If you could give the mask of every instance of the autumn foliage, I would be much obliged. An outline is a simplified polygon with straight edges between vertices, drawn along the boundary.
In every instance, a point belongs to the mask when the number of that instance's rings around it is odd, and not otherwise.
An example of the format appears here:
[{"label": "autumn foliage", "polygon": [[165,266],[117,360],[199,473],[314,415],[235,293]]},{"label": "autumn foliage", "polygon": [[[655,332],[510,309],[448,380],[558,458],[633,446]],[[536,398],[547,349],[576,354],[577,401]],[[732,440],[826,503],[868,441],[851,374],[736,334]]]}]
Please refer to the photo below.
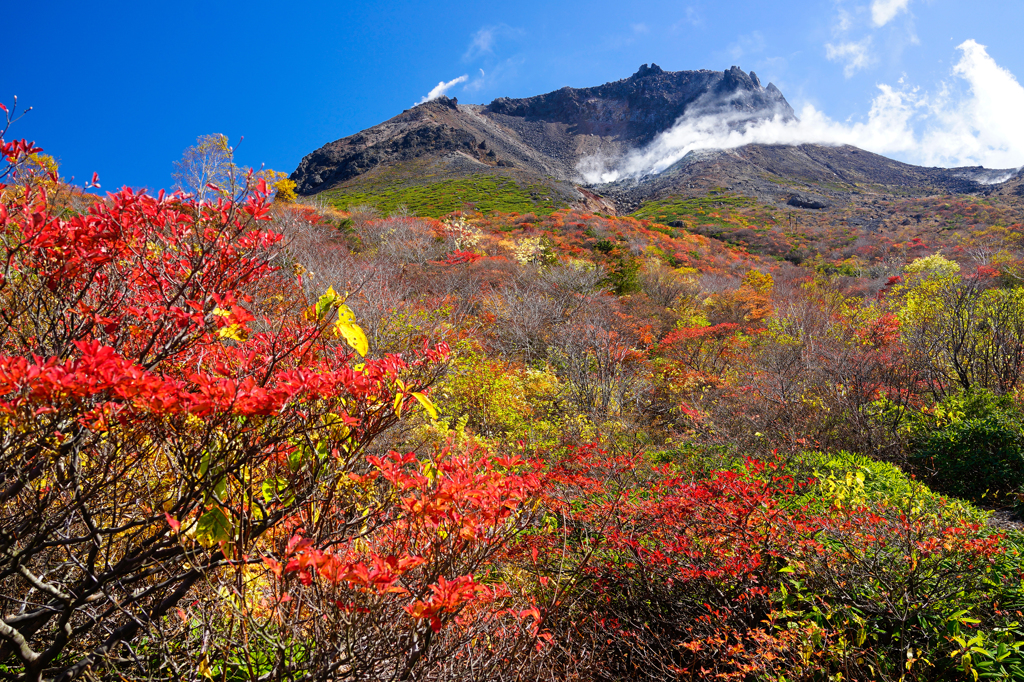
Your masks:
[{"label": "autumn foliage", "polygon": [[[983,471],[971,435],[988,423],[1006,430],[1005,462],[1017,462],[1020,289],[982,270],[965,271],[944,256],[914,259],[869,293],[827,273],[772,262],[710,236],[634,218],[562,210],[547,217],[457,214],[440,221],[292,204],[252,173],[237,201],[219,192],[152,196],[127,189],[90,199],[25,163],[37,146],[4,141],[0,192],[0,679],[257,680],[902,680],[1007,679],[1024,674],[1019,535],[987,527],[988,512],[934,492],[923,483],[978,501],[951,480],[953,472]],[[997,489],[1006,500],[1024,480]]]}]

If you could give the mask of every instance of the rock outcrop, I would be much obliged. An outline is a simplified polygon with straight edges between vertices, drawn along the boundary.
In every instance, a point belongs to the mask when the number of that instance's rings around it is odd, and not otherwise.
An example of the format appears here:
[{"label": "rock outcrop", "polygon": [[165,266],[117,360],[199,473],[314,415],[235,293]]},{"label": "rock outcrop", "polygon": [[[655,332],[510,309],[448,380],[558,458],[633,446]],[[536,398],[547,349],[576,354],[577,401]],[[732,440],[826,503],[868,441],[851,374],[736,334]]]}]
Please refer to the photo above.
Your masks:
[{"label": "rock outcrop", "polygon": [[645,64],[629,78],[590,88],[564,88],[547,94],[521,99],[498,98],[486,107],[485,112],[498,117],[517,118],[533,124],[558,123],[569,125],[573,135],[609,136],[634,147],[643,145],[668,128],[699,102],[702,108],[744,112],[751,118],[770,118],[780,112],[789,119],[796,116],[782,94],[773,84],[765,89],[752,71],[749,75],[735,66],[724,72],[706,70],[667,72],[655,64]]}]

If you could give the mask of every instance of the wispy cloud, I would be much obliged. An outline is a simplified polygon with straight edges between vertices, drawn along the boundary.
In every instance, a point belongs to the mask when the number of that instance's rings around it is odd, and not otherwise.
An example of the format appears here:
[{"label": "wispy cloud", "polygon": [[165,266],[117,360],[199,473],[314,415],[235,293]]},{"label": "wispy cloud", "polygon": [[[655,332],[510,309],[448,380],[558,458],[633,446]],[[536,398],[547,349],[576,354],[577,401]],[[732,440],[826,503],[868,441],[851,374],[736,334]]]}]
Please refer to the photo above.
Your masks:
[{"label": "wispy cloud", "polygon": [[474,59],[482,55],[493,53],[493,48],[496,41],[496,27],[485,27],[478,30],[471,39],[470,44],[463,56],[464,60],[469,60]]},{"label": "wispy cloud", "polygon": [[495,63],[488,67],[486,71],[482,68],[478,68],[479,75],[475,76],[462,87],[463,91],[473,93],[493,88],[499,83],[508,78],[514,78],[517,72],[517,68],[524,63],[525,58],[521,56],[514,56]]},{"label": "wispy cloud", "polygon": [[831,61],[839,61],[844,63],[844,74],[848,79],[858,71],[874,63],[876,59],[870,51],[873,37],[869,36],[859,42],[848,42],[836,44],[826,44],[826,56]]},{"label": "wispy cloud", "polygon": [[[852,4],[847,0],[834,0],[836,14],[831,29],[833,40],[825,45],[827,59],[843,64],[844,75],[848,78],[880,61],[874,41],[879,29],[893,21],[900,13],[907,13],[911,0],[869,0],[868,4]],[[888,30],[885,38],[879,43],[895,57],[908,45],[916,45],[920,43],[915,32],[913,18],[909,16],[901,26],[905,32],[901,35],[899,30]]]},{"label": "wispy cloud", "polygon": [[463,89],[469,92],[476,92],[483,88],[486,82],[487,75],[483,68],[479,68],[479,76],[474,78],[465,85]]},{"label": "wispy cloud", "polygon": [[514,38],[523,34],[522,30],[503,24],[482,27],[473,34],[468,47],[462,58],[466,62],[490,56],[494,57],[499,41],[505,39]]},{"label": "wispy cloud", "polygon": [[429,91],[429,93],[416,103],[418,105],[438,98],[443,95],[452,87],[468,80],[468,74],[465,74],[450,81],[442,81]]},{"label": "wispy cloud", "polygon": [[879,27],[883,26],[895,18],[896,15],[907,10],[910,0],[873,0],[871,4],[871,10],[872,20],[875,26]]},{"label": "wispy cloud", "polygon": [[764,51],[766,44],[764,36],[758,31],[754,31],[748,34],[739,36],[735,42],[729,45],[728,52],[734,60],[738,60],[743,57],[752,54],[756,54]]},{"label": "wispy cloud", "polygon": [[841,7],[837,10],[837,15],[835,27],[835,32],[840,33],[846,33],[853,25],[853,18],[849,11]]},{"label": "wispy cloud", "polygon": [[[1012,73],[998,65],[978,42],[970,39],[958,46],[960,57],[952,71],[954,82],[942,84],[933,96],[900,83],[898,87],[882,84],[865,121],[837,122],[809,104],[802,108],[799,121],[786,120],[784,116],[743,124],[740,113],[722,114],[720,109],[685,116],[646,147],[612,161],[594,158],[585,159],[578,168],[588,182],[603,182],[661,172],[695,150],[730,149],[749,144],[848,144],[925,166],[957,166],[982,165],[988,168],[1017,168],[1024,165],[1024,128],[1019,123],[1019,112],[1024,110],[1024,89]],[[957,86],[966,85],[967,92],[957,95]]]},{"label": "wispy cloud", "polygon": [[675,32],[686,25],[699,28],[704,26],[703,18],[697,8],[693,6],[687,6],[683,13],[683,17],[670,26],[670,31]]}]

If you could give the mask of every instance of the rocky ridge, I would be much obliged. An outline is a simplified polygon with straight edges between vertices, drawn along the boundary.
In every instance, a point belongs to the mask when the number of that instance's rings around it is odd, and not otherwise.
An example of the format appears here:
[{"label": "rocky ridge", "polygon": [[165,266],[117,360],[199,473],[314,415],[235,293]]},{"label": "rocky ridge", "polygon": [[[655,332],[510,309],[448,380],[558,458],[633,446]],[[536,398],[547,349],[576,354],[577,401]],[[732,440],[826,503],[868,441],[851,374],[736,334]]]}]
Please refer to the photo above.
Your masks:
[{"label": "rocky ridge", "polygon": [[491,168],[518,168],[537,179],[549,179],[569,186],[583,183],[576,166],[580,159],[595,154],[617,154],[650,141],[699,101],[716,100],[720,108],[753,119],[778,114],[793,116],[792,108],[774,85],[763,87],[755,73],[745,73],[736,66],[722,73],[708,70],[668,72],[655,65],[644,65],[629,78],[590,88],[565,88],[543,95],[520,99],[499,98],[486,106],[461,104],[444,96],[405,111],[386,122],[323,146],[305,157],[291,176],[303,196],[337,187],[381,167],[428,157],[442,162],[454,176],[467,172],[466,160],[476,161],[480,166],[468,165],[471,172]]},{"label": "rocky ridge", "polygon": [[926,193],[959,193],[1024,192],[1024,175],[976,168],[947,169],[915,167],[849,146],[801,145],[750,145],[730,150],[694,151],[661,173],[602,185],[586,185],[577,166],[588,157],[618,158],[647,144],[687,114],[724,115],[733,126],[768,118],[795,119],[792,107],[774,84],[762,85],[757,75],[734,66],[722,72],[706,70],[670,72],[646,63],[628,78],[588,88],[568,88],[521,99],[499,98],[486,105],[466,105],[445,96],[414,107],[381,124],[330,143],[307,155],[292,175],[300,195],[355,192],[370,195],[399,188],[483,175],[512,179],[521,186],[542,187],[561,203],[611,212],[630,213],[645,202],[672,195],[699,195],[713,188],[723,188],[764,201],[810,210],[825,208],[865,192]]}]

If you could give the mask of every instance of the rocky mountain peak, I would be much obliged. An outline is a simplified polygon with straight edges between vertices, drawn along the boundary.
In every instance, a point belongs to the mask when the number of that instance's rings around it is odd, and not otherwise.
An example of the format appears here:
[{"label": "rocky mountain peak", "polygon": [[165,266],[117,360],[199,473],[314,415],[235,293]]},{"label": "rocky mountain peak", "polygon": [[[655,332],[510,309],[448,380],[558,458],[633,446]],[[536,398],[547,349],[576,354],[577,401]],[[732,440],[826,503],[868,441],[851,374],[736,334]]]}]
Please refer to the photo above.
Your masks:
[{"label": "rocky mountain peak", "polygon": [[446,95],[440,95],[440,96],[426,102],[422,103],[416,106],[428,106],[434,108],[448,109],[458,111],[458,98],[451,98]]},{"label": "rocky mountain peak", "polygon": [[673,125],[679,118],[691,111],[703,114],[741,110],[747,118],[771,118],[781,113],[785,119],[796,116],[780,91],[772,83],[765,89],[754,72],[746,73],[736,65],[723,72],[704,70],[670,72],[653,63],[643,65],[629,78],[587,88],[564,87],[549,93],[520,99],[498,98],[485,107],[485,112],[511,124],[513,118],[528,121],[569,124],[579,133],[609,137],[629,146],[642,145]]},{"label": "rocky mountain peak", "polygon": [[641,65],[637,72],[630,77],[630,80],[634,80],[646,77],[650,75],[659,75],[664,73],[663,69],[653,62],[650,66],[646,64]]},{"label": "rocky mountain peak", "polygon": [[718,87],[719,90],[729,91],[740,90],[745,90],[752,91],[761,89],[761,84],[755,73],[752,70],[748,75],[739,67],[735,65],[723,73],[723,78]]},{"label": "rocky mountain peak", "polygon": [[724,115],[736,123],[778,116],[794,117],[793,110],[775,85],[762,86],[757,76],[734,66],[727,70],[667,71],[655,63],[643,64],[629,77],[600,85],[581,88],[566,87],[533,97],[515,98],[499,97],[486,106],[461,104],[446,95],[416,106],[381,124],[326,145],[306,156],[291,177],[298,183],[298,193],[306,195],[324,191],[400,164],[431,165],[431,176],[502,172],[513,167],[518,174],[542,179],[553,178],[569,186],[583,181],[577,166],[583,158],[619,156],[647,144],[686,115],[707,116]]}]

